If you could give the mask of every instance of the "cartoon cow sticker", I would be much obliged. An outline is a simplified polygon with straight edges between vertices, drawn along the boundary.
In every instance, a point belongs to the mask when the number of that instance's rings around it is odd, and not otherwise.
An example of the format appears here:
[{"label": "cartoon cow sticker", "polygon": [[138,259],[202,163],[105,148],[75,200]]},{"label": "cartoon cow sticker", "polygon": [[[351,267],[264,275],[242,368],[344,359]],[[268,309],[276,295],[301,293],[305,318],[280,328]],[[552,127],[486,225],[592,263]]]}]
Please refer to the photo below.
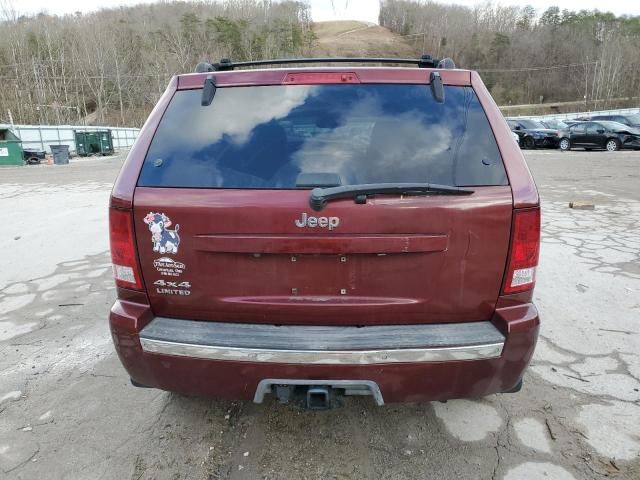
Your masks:
[{"label": "cartoon cow sticker", "polygon": [[177,254],[180,242],[180,238],[178,233],[180,224],[176,224],[174,230],[167,229],[172,225],[170,218],[163,213],[159,213],[149,212],[143,220],[148,226],[151,233],[154,252]]}]

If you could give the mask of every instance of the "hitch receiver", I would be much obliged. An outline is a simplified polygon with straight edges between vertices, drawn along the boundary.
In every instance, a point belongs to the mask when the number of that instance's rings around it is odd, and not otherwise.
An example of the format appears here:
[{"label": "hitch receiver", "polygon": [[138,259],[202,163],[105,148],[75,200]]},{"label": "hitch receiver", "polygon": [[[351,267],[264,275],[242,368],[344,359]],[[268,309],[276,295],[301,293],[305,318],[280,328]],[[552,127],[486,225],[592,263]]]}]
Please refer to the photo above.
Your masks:
[{"label": "hitch receiver", "polygon": [[331,406],[329,388],[326,386],[310,386],[307,391],[306,400],[306,407],[311,410],[325,410],[330,408]]},{"label": "hitch receiver", "polygon": [[323,405],[330,405],[330,393],[332,389],[339,389],[343,390],[345,395],[370,395],[378,406],[384,405],[384,401],[379,387],[374,381],[366,380],[332,380],[328,379],[324,380],[310,379],[262,379],[258,385],[254,397],[254,403],[262,404],[266,394],[271,394],[275,393],[276,397],[281,403],[285,403],[291,399],[295,387],[307,387],[307,393],[306,402],[309,409],[314,405],[319,405],[323,408],[328,408]]}]

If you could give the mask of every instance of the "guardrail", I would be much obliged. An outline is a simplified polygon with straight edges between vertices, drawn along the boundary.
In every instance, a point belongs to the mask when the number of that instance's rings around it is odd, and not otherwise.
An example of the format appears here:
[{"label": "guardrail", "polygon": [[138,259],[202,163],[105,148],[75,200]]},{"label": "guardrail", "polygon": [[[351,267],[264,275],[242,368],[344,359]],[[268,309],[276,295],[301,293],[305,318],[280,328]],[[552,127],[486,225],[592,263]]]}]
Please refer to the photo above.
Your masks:
[{"label": "guardrail", "polygon": [[7,128],[12,130],[22,141],[23,149],[29,149],[50,152],[49,145],[68,145],[71,152],[75,152],[76,148],[74,134],[74,130],[92,131],[99,130],[111,130],[114,149],[119,149],[128,148],[132,146],[140,130],[136,128],[108,127],[104,126],[82,126],[64,125],[56,126],[34,125],[20,125],[0,124],[0,128]]},{"label": "guardrail", "polygon": [[[558,120],[573,119],[581,117],[590,117],[596,115],[628,115],[640,113],[640,108],[626,108],[628,109],[603,110],[584,112],[567,113],[557,114],[533,115],[524,115],[514,116],[511,118],[529,118],[543,120],[547,119],[549,120],[554,119]],[[512,117],[508,115],[505,115],[505,117]]]}]

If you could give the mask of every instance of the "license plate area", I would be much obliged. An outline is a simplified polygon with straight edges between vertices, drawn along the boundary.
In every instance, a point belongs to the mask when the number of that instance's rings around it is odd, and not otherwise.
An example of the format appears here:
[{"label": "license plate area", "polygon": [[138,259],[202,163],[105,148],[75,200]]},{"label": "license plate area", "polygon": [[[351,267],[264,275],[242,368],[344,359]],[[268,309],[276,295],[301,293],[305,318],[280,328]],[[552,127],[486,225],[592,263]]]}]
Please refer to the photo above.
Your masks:
[{"label": "license plate area", "polygon": [[[301,254],[303,255],[278,255],[278,257],[285,257],[289,265],[289,270],[286,277],[288,293],[294,296],[345,296],[357,288],[358,273],[361,269],[359,264],[363,259],[353,255]],[[314,277],[310,278],[309,272],[313,272]]]}]

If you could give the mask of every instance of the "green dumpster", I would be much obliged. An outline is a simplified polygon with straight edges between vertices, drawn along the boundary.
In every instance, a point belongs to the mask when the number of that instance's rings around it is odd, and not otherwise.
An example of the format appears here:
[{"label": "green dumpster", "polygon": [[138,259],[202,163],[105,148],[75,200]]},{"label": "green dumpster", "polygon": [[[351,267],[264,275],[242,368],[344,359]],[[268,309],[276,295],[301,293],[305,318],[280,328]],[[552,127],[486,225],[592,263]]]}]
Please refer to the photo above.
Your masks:
[{"label": "green dumpster", "polygon": [[0,165],[24,165],[23,155],[23,151],[20,139],[10,130],[6,128],[0,128]]},{"label": "green dumpster", "polygon": [[76,146],[76,152],[78,156],[99,155],[110,155],[114,153],[112,134],[111,130],[74,130],[74,134]]}]

